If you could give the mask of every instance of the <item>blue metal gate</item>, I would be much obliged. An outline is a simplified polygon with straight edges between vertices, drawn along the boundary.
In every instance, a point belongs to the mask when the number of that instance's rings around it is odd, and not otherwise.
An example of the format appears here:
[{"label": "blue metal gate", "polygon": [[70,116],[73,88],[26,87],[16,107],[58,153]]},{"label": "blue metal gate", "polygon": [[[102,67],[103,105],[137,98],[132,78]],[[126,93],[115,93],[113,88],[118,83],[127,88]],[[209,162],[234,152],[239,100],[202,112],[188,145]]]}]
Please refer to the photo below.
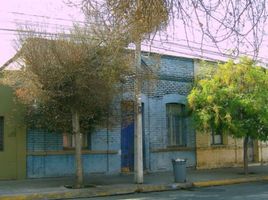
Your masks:
[{"label": "blue metal gate", "polygon": [[132,101],[123,101],[121,104],[122,119],[121,128],[121,171],[124,172],[129,172],[134,170],[134,102]]}]

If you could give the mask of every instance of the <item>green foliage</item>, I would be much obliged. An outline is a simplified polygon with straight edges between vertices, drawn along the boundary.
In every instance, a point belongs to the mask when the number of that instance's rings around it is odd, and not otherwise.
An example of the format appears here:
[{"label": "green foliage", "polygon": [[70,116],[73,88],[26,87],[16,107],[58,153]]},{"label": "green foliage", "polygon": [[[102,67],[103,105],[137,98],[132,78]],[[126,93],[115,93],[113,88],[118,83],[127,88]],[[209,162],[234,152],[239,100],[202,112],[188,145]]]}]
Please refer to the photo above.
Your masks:
[{"label": "green foliage", "polygon": [[241,58],[239,64],[231,60],[224,64],[219,64],[214,74],[214,75],[198,80],[188,97],[189,105],[192,110],[196,124],[197,129],[207,131],[213,128],[224,133],[227,133],[239,138],[245,136],[249,136],[254,139],[267,140],[268,132],[268,76],[265,69],[258,66],[251,60],[247,58]]},{"label": "green foliage", "polygon": [[211,62],[202,60],[198,62],[198,68],[197,72],[196,81],[194,82],[198,82],[198,80],[205,79],[211,79],[212,77],[215,73],[217,69],[217,64],[218,64],[220,63]]},{"label": "green foliage", "polygon": [[14,87],[16,95],[20,100],[28,106],[26,119],[29,127],[33,127],[44,128],[50,130],[62,131],[72,133],[72,111],[79,112],[81,131],[90,131],[104,122],[110,107],[116,95],[120,92],[117,86],[123,77],[129,71],[129,58],[124,49],[123,45],[119,43],[104,41],[95,37],[75,35],[75,37],[67,39],[61,38],[51,40],[40,38],[26,38],[20,52],[25,65],[20,71],[15,72],[6,72],[6,83]]}]

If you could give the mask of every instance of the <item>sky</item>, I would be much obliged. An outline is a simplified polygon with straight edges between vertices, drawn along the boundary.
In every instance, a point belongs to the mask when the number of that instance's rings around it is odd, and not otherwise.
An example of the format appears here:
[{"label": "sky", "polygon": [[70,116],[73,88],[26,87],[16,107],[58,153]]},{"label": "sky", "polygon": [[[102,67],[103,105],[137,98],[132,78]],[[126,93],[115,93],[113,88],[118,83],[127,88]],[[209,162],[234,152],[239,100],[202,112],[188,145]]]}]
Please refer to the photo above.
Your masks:
[{"label": "sky", "polygon": [[66,28],[70,27],[72,24],[72,20],[81,21],[83,20],[83,16],[79,9],[68,6],[61,0],[0,0],[0,66],[1,66],[16,53],[16,40],[18,36],[13,30],[22,27],[26,24],[33,24],[33,26],[44,27],[50,31],[54,32]]},{"label": "sky", "polygon": [[[69,0],[0,0],[0,67],[8,60],[16,54],[16,40],[18,36],[15,30],[25,26],[25,24],[30,24],[37,29],[44,29],[50,32],[62,32],[63,29],[71,28],[73,21],[83,21],[84,17],[80,10],[77,8],[69,6],[65,3]],[[145,50],[179,56],[194,57],[198,57],[198,55],[202,54],[203,58],[210,57],[221,60],[223,58],[217,54],[217,50],[212,44],[205,44],[205,49],[207,50],[200,51],[200,46],[197,42],[189,44],[194,48],[190,49],[188,48],[183,29],[179,24],[175,24],[175,28],[170,28],[161,36],[157,36],[153,43],[150,42],[144,43],[143,48]],[[261,56],[267,58],[268,58],[267,52],[268,52],[267,44],[265,42],[261,50]],[[198,41],[198,35],[191,39]],[[72,0],[77,2],[80,0]],[[268,64],[268,59],[265,60]]]}]

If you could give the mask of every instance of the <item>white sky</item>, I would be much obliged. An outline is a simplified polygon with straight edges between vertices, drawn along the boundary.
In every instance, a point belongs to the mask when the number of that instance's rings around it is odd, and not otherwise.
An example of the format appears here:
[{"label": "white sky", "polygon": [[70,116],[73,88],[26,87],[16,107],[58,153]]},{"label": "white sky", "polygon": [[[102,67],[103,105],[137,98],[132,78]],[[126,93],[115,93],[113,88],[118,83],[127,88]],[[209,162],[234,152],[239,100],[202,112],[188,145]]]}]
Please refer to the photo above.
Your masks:
[{"label": "white sky", "polygon": [[[77,8],[69,7],[61,0],[0,0],[0,67],[2,65],[16,53],[15,47],[16,33],[8,31],[2,30],[1,29],[17,29],[21,25],[28,23],[36,23],[44,27],[44,23],[48,23],[51,25],[46,25],[55,31],[57,25],[57,29],[62,28],[58,25],[63,25],[64,27],[73,25],[72,24],[71,20],[83,20],[83,17]],[[58,20],[41,17],[33,16],[29,15],[48,16],[54,18],[58,18],[62,19],[62,20]],[[68,19],[64,21],[63,19]]]},{"label": "white sky", "polygon": [[[72,7],[68,7],[64,2],[65,0],[0,0],[0,67],[17,52],[15,49],[16,32],[7,31],[6,29],[16,29],[20,26],[28,23],[43,27],[45,27],[50,32],[60,31],[63,28],[71,27],[72,23],[72,20],[79,21],[83,21],[83,16],[79,9]],[[168,30],[168,37],[171,42],[166,42],[167,38],[162,36],[162,40],[157,37],[156,41],[149,47],[144,46],[144,49],[151,50],[161,53],[165,52],[172,55],[176,54],[177,55],[195,57],[195,54],[201,54],[205,57],[209,54],[213,54],[217,49],[207,46],[203,48],[208,49],[207,54],[200,51],[200,46],[196,43],[191,44],[194,48],[195,53],[184,45],[186,45],[184,32],[181,27],[175,26],[178,28]],[[264,43],[261,49],[261,56],[268,58],[267,52],[267,44]],[[214,55],[214,58],[220,59],[218,55]],[[193,38],[193,40],[198,41],[198,36],[197,38]],[[155,45],[157,49],[153,49]],[[46,17],[40,17],[42,16],[48,16]],[[265,62],[268,62],[267,58]]]}]

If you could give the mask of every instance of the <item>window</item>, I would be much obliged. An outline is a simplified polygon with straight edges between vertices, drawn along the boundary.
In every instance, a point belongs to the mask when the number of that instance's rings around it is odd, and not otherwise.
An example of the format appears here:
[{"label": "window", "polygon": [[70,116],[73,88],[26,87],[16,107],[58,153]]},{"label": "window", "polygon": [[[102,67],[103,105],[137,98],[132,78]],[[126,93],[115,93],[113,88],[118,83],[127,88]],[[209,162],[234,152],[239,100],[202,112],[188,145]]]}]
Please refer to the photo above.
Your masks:
[{"label": "window", "polygon": [[[64,133],[63,134],[63,147],[67,149],[75,148],[75,136],[74,134]],[[88,149],[90,145],[90,141],[88,135],[89,134],[82,134],[82,148],[86,148]]]},{"label": "window", "polygon": [[4,145],[4,117],[1,117],[0,115],[0,151],[3,151],[4,147],[3,149]]},{"label": "window", "polygon": [[171,146],[186,146],[187,141],[186,140],[186,130],[185,109],[185,105],[181,104],[173,103],[168,103],[170,104],[166,104],[167,125],[168,137],[168,144]]},{"label": "window", "polygon": [[211,134],[211,144],[214,145],[219,145],[223,144],[223,139],[221,131],[217,129],[213,128],[212,127]]}]

